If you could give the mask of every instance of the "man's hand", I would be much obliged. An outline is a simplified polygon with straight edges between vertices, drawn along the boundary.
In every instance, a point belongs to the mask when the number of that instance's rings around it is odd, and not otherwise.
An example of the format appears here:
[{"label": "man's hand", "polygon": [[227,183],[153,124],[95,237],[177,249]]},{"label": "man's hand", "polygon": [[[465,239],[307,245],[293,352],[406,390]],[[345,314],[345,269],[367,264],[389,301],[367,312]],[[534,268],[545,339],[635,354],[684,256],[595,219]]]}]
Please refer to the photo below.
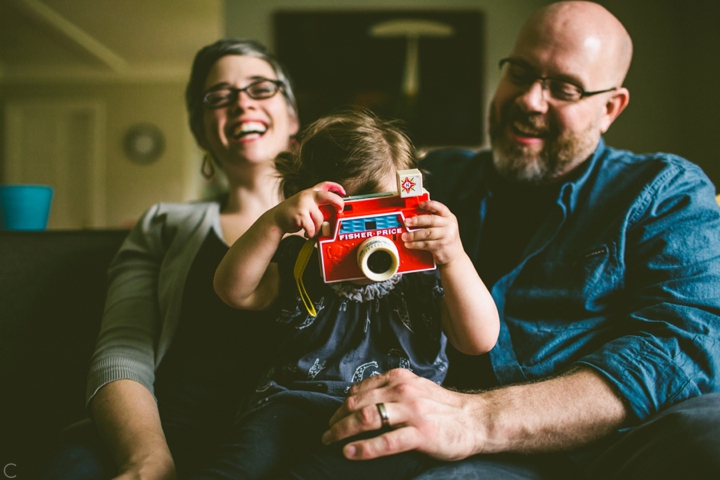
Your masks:
[{"label": "man's hand", "polygon": [[376,404],[384,403],[393,430],[371,439],[354,441],[344,447],[344,455],[350,459],[369,459],[415,449],[440,460],[459,460],[478,453],[516,452],[525,454],[570,450],[588,444],[617,430],[626,420],[628,412],[621,399],[604,377],[589,367],[579,367],[563,375],[532,383],[509,386],[483,393],[465,394],[447,390],[406,370],[397,369],[370,378],[353,386],[343,405],[330,420],[331,429],[323,434],[323,442],[330,443],[380,428],[382,423]]},{"label": "man's hand", "polygon": [[474,396],[450,391],[405,369],[395,369],[353,385],[343,405],[330,420],[330,429],[323,436],[323,442],[327,444],[347,438],[360,433],[380,429],[381,420],[376,404],[384,403],[393,430],[373,438],[350,443],[344,447],[344,454],[349,459],[370,459],[416,449],[440,460],[458,460],[479,452],[476,438],[481,431],[478,425],[467,425],[473,417],[468,410],[474,402],[470,402]]}]

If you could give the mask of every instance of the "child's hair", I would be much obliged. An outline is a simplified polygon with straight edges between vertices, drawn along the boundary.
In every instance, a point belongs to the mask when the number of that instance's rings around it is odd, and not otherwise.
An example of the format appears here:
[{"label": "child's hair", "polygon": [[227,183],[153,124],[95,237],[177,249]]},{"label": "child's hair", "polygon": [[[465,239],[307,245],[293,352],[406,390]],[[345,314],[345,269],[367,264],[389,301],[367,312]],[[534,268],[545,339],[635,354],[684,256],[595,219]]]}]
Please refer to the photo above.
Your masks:
[{"label": "child's hair", "polygon": [[299,143],[293,151],[282,154],[275,160],[276,168],[282,179],[282,187],[286,199],[302,190],[309,188],[323,181],[332,181],[340,184],[347,190],[352,189],[355,195],[375,192],[387,176],[398,170],[416,168],[418,163],[414,147],[409,139],[400,129],[397,122],[380,119],[368,110],[357,111],[349,110],[323,117],[310,125],[301,133]]}]

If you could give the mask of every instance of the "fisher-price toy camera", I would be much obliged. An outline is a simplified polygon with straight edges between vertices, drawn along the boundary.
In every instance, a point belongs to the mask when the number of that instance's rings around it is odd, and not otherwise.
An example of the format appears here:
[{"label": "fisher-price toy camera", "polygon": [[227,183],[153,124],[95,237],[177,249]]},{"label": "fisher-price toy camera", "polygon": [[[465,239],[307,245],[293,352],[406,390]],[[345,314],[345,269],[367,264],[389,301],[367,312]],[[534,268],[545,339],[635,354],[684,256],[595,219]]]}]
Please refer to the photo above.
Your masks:
[{"label": "fisher-price toy camera", "polygon": [[326,283],[368,278],[373,281],[383,281],[396,274],[431,270],[436,268],[432,254],[428,251],[406,249],[401,239],[402,232],[411,231],[405,225],[405,219],[429,212],[417,208],[419,204],[429,200],[429,194],[422,187],[422,175],[418,169],[397,171],[398,192],[346,197],[342,213],[329,208],[321,208],[325,218],[318,242],[320,268]]}]

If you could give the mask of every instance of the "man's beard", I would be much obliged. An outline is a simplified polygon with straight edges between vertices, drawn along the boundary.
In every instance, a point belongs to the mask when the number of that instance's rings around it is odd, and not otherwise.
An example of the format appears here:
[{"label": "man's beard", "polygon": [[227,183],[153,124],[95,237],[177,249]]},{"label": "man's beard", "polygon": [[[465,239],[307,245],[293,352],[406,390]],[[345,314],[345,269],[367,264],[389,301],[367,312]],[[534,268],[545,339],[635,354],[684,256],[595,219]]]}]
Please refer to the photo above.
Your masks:
[{"label": "man's beard", "polygon": [[[559,134],[556,127],[547,121],[547,116],[525,113],[513,102],[509,102],[502,108],[499,119],[494,100],[490,112],[490,135],[494,158],[494,165],[499,174],[507,179],[531,183],[546,183],[563,175],[588,158],[596,146],[599,136],[597,128],[592,125],[583,132]],[[517,121],[524,130],[544,139],[544,146],[538,154],[531,149],[511,140],[506,134],[507,129]]]}]

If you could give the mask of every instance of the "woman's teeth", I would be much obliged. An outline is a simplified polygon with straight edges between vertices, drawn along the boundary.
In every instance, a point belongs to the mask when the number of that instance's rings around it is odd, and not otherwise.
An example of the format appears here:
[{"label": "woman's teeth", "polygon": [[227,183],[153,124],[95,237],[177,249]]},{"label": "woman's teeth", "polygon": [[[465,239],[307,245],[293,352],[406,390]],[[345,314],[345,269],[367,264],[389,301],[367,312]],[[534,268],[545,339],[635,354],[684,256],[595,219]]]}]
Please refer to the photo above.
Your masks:
[{"label": "woman's teeth", "polygon": [[233,136],[237,138],[243,137],[248,135],[255,134],[259,136],[264,134],[267,130],[267,126],[261,122],[242,122],[235,130]]}]

